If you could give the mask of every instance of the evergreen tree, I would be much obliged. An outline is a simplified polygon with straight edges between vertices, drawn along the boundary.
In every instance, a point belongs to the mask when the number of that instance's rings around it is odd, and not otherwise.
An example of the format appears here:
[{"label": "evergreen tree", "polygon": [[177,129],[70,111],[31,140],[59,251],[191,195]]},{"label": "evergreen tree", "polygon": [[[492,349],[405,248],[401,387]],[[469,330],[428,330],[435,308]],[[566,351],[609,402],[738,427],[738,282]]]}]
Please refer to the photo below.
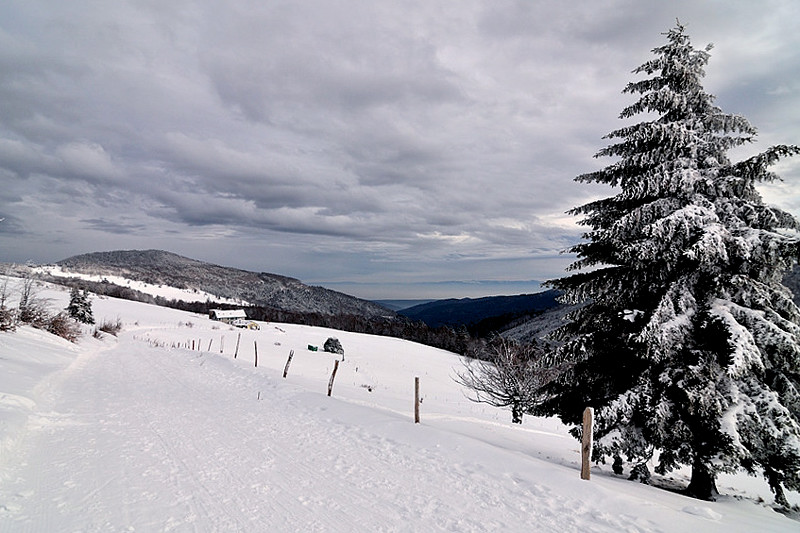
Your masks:
[{"label": "evergreen tree", "polygon": [[618,194],[575,208],[571,213],[583,216],[584,242],[569,249],[579,257],[569,270],[576,272],[550,284],[565,291],[566,302],[584,303],[557,333],[564,342],[551,361],[566,369],[551,386],[542,410],[578,426],[584,406],[596,407],[595,461],[615,456],[615,471],[624,455],[641,475],[646,461],[657,458],[656,472],[666,473],[683,464],[692,466],[692,477],[686,492],[698,498],[712,499],[717,473],[743,469],[763,472],[780,503],[786,505],[782,487],[800,491],[800,312],[782,282],[783,275],[796,262],[800,245],[798,221],[788,213],[764,204],[755,186],[778,178],[767,169],[780,158],[800,153],[796,146],[777,146],[735,165],[726,155],[729,149],[754,140],[756,130],[742,117],[723,113],[700,85],[711,46],[699,51],[693,47],[680,23],[666,34],[668,43],[652,50],[656,57],[633,71],[648,78],[628,84],[623,93],[640,95],[637,101],[622,111],[621,120],[644,114],[647,120],[613,131],[605,137],[614,141],[597,155],[615,157],[617,161],[601,170],[577,177],[576,181],[602,183],[617,188]]},{"label": "evergreen tree", "polygon": [[76,287],[72,287],[70,294],[70,301],[66,309],[70,317],[71,317],[80,322],[87,324],[95,324],[88,292],[85,290],[81,291]]}]

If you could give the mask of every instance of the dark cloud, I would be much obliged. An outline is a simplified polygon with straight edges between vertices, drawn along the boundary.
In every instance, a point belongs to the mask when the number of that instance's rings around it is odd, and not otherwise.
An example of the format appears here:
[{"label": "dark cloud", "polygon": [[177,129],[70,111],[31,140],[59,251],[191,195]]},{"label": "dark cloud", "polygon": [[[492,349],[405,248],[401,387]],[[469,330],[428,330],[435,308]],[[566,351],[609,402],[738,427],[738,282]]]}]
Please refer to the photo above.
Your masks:
[{"label": "dark cloud", "polygon": [[[724,110],[745,114],[760,130],[759,144],[736,152],[743,157],[774,143],[798,143],[798,3],[790,1],[742,2],[648,2],[611,0],[553,3],[516,0],[450,2],[410,1],[391,3],[354,0],[296,2],[246,1],[224,7],[206,1],[70,2],[12,0],[0,6],[0,214],[0,260],[56,260],[75,253],[118,248],[163,248],[218,263],[292,275],[311,282],[356,282],[397,291],[397,284],[461,280],[529,280],[558,276],[570,259],[557,253],[580,238],[580,229],[564,211],[609,191],[572,182],[573,177],[608,163],[591,158],[604,144],[602,136],[619,126],[617,115],[631,99],[620,91],[679,17],[698,46],[714,43],[706,84]],[[787,181],[765,187],[765,198],[797,210],[799,162],[786,162],[777,169]]]}]

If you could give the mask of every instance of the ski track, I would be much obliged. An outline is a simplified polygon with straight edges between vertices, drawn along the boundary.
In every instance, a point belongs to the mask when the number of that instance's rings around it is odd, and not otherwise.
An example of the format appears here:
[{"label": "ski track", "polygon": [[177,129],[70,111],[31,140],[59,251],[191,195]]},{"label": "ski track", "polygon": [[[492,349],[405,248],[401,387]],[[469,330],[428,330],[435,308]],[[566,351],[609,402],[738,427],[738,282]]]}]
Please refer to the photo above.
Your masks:
[{"label": "ski track", "polygon": [[[211,353],[152,346],[129,331],[122,334],[120,342],[80,355],[68,368],[46,379],[37,390],[40,399],[25,428],[20,462],[7,467],[0,490],[0,531],[44,532],[57,531],[111,532],[138,531],[419,531],[422,523],[428,531],[582,531],[637,532],[664,531],[664,527],[637,512],[623,513],[607,511],[608,490],[599,488],[593,501],[582,497],[587,485],[569,472],[576,493],[548,486],[552,468],[576,469],[572,464],[539,461],[533,451],[510,441],[506,448],[454,428],[470,416],[431,413],[425,424],[412,425],[406,414],[331,397],[277,378],[284,360],[264,359],[272,367],[253,369],[247,361]],[[719,524],[687,512],[676,521],[674,531],[703,522],[705,531],[720,531]],[[369,376],[369,368],[351,379],[353,391]],[[480,460],[491,456],[490,467]]]}]

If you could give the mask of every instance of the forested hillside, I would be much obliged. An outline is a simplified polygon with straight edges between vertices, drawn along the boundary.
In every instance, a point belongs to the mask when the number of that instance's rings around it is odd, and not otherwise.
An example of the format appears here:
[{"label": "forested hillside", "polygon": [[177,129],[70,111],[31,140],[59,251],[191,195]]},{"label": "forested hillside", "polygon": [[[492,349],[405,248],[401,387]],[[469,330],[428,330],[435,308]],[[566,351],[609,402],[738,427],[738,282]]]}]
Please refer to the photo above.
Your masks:
[{"label": "forested hillside", "polygon": [[64,270],[78,273],[116,275],[152,284],[200,290],[222,298],[241,299],[257,306],[264,306],[291,312],[299,312],[329,314],[353,314],[369,317],[393,315],[392,311],[374,303],[320,287],[309,286],[294,278],[263,272],[254,272],[211,264],[160,250],[131,250],[127,251],[98,252],[75,256],[57,262]]}]

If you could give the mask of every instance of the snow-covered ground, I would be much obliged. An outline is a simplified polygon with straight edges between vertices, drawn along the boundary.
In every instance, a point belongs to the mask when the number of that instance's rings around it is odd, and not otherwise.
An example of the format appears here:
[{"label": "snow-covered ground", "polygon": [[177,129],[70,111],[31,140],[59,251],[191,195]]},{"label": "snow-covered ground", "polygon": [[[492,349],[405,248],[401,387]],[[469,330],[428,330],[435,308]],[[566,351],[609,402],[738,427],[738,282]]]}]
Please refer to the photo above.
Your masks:
[{"label": "snow-covered ground", "polygon": [[207,301],[237,305],[248,305],[247,301],[221,297],[202,291],[194,289],[183,289],[162,285],[156,285],[113,275],[95,275],[66,271],[60,265],[45,265],[33,267],[34,272],[48,274],[54,277],[75,278],[96,282],[104,281],[154,296],[160,296],[164,298],[191,302],[198,301],[203,302]]},{"label": "snow-covered ground", "polygon": [[[591,482],[579,479],[579,446],[556,420],[527,418],[522,426],[511,425],[509,412],[469,402],[452,378],[461,363],[454,354],[400,340],[287,324],[261,323],[261,331],[236,330],[198,315],[127,301],[94,297],[93,308],[97,321],[121,319],[124,328],[118,337],[92,338],[90,327],[77,345],[27,327],[0,335],[0,532],[226,531],[742,531],[799,531],[800,525],[767,507],[772,497],[761,479],[727,475],[718,481],[722,494],[717,502],[702,502],[613,476],[609,468],[595,468]],[[308,350],[308,345],[321,346],[330,335],[339,338],[345,350],[330,397],[325,394],[336,355]],[[66,307],[69,292],[53,286],[40,290],[54,309]],[[413,384],[417,375],[422,388],[421,424],[413,424]],[[295,352],[286,380],[281,377],[290,349]]]}]

